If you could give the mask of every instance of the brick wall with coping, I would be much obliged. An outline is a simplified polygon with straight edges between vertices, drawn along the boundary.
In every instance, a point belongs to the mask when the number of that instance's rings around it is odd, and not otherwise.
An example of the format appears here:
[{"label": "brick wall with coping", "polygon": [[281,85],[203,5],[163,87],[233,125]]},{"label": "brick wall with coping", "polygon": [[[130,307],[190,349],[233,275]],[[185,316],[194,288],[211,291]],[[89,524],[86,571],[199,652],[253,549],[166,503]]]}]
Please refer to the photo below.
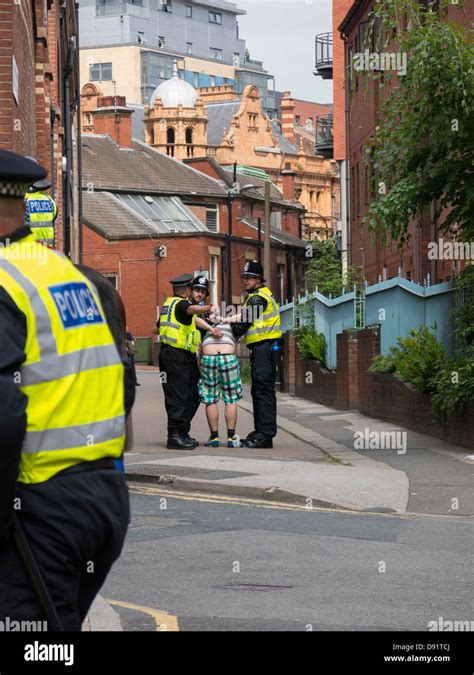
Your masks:
[{"label": "brick wall with coping", "polygon": [[[328,371],[315,361],[303,361],[293,334],[285,333],[283,356],[284,368],[284,390],[323,405],[344,410],[354,409],[369,417],[375,418],[469,448],[474,447],[474,402],[470,402],[463,410],[455,414],[447,425],[439,426],[433,420],[430,396],[398,380],[394,376],[372,373],[368,370],[375,356],[380,353],[380,328],[376,326],[359,331],[348,331],[337,336],[337,354],[338,370]],[[310,381],[306,382],[307,373],[311,373]]]}]

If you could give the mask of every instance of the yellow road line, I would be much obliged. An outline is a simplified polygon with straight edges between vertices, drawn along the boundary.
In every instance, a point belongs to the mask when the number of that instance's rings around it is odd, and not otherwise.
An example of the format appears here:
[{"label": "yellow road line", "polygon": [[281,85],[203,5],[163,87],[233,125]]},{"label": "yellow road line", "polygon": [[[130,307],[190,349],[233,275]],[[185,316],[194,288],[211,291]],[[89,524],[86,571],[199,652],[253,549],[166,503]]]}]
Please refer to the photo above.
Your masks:
[{"label": "yellow road line", "polygon": [[155,621],[156,630],[161,632],[168,631],[176,632],[179,631],[178,621],[177,617],[166,612],[135,604],[106,598],[106,602],[110,604],[145,613],[153,617]]},{"label": "yellow road line", "polygon": [[220,504],[247,506],[251,506],[261,508],[287,510],[309,512],[314,511],[321,512],[363,516],[368,516],[377,515],[383,517],[394,517],[410,519],[415,516],[411,514],[370,512],[345,509],[329,508],[314,506],[308,506],[301,504],[295,504],[266,500],[262,500],[201,493],[187,493],[155,487],[140,485],[129,485],[129,491],[135,494],[150,495],[157,495],[184,500]]}]

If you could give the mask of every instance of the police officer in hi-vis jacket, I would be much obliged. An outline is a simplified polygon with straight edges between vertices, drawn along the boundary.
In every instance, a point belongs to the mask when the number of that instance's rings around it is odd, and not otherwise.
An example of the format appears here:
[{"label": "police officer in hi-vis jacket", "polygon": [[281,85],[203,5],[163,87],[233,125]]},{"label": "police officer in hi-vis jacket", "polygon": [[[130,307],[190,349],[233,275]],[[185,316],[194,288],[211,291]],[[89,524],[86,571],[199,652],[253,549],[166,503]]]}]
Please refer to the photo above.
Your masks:
[{"label": "police officer in hi-vis jacket", "polygon": [[245,336],[245,342],[250,351],[251,375],[251,392],[253,404],[254,429],[243,442],[248,448],[271,448],[277,432],[276,420],[277,410],[275,383],[276,368],[272,357],[272,347],[276,340],[281,339],[280,317],[279,306],[265,282],[262,264],[256,261],[249,261],[245,265],[241,276],[248,294],[244,304],[241,321],[233,323],[233,332],[236,337]]},{"label": "police officer in hi-vis jacket", "polygon": [[[24,196],[28,186],[46,176],[46,170],[30,159],[0,149],[0,580],[0,620],[43,621],[49,616],[58,617],[63,629],[79,631],[90,606],[122,548],[129,520],[128,492],[124,477],[115,467],[114,460],[122,455],[125,435],[124,395],[124,368],[105,318],[95,286],[63,255],[37,242],[24,221]],[[49,605],[28,574],[25,560],[36,560],[50,599]],[[33,557],[26,556],[20,532],[25,536]]]},{"label": "police officer in hi-vis jacket", "polygon": [[[192,274],[184,274],[169,281],[173,288],[173,294],[166,299],[161,309],[158,327],[160,347],[159,364],[164,392],[167,417],[167,448],[187,450],[192,450],[200,444],[189,435],[190,423],[200,403],[197,387],[198,376],[196,355],[201,341],[199,327],[208,330],[210,326],[199,315],[217,311],[219,309],[211,305],[192,304],[190,299],[193,280]],[[217,336],[222,334],[216,328],[209,329]]]}]

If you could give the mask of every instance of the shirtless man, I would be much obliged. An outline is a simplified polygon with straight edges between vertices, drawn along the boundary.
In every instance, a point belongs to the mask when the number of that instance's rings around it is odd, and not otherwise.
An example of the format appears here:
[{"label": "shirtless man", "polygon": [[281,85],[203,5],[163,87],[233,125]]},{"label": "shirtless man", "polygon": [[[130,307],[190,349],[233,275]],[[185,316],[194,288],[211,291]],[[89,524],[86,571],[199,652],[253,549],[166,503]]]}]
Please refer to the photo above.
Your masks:
[{"label": "shirtless man", "polygon": [[235,354],[237,341],[229,324],[223,322],[215,326],[222,333],[222,337],[215,337],[209,330],[202,341],[201,376],[199,382],[199,393],[202,403],[206,405],[206,415],[210,430],[210,437],[204,446],[211,447],[220,447],[218,430],[219,412],[217,403],[221,395],[225,404],[225,416],[227,428],[227,448],[243,447],[239,437],[235,432],[237,420],[237,403],[242,397],[242,387],[239,364]]}]

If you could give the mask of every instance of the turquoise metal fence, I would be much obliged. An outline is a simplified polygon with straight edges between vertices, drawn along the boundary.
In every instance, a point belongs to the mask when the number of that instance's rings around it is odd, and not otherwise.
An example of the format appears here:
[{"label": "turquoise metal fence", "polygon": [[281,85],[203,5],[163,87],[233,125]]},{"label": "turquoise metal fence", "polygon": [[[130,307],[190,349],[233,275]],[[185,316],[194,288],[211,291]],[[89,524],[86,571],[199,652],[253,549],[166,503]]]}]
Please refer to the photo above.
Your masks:
[{"label": "turquoise metal fence", "polygon": [[424,325],[430,328],[435,326],[434,332],[448,354],[453,355],[452,306],[452,295],[454,286],[452,281],[430,286],[422,286],[401,277],[397,277],[366,288],[366,325],[381,324],[381,354],[387,354],[390,347],[397,344],[397,337],[406,337],[412,329]]},{"label": "turquoise metal fence", "polygon": [[381,336],[381,354],[387,354],[391,346],[397,345],[397,337],[406,337],[412,329],[424,325],[430,327],[435,326],[435,332],[447,353],[453,355],[453,339],[451,311],[453,299],[453,282],[448,282],[430,286],[421,286],[402,277],[398,277],[366,287],[362,294],[351,292],[335,298],[328,298],[317,292],[297,298],[293,301],[281,307],[281,321],[283,334],[301,325],[313,324],[318,332],[323,332],[328,346],[327,353],[327,366],[332,369],[337,367],[336,352],[336,336],[345,330],[380,324]]}]

